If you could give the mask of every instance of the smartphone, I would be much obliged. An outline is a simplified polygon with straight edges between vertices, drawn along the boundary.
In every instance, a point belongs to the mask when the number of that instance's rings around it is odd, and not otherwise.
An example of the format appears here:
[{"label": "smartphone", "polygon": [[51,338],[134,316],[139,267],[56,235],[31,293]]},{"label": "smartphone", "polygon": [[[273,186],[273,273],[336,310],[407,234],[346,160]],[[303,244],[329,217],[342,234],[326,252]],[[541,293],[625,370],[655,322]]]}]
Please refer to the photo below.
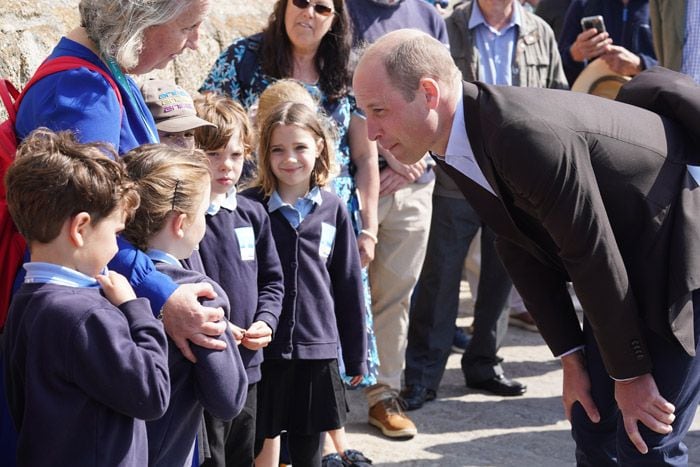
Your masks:
[{"label": "smartphone", "polygon": [[592,28],[596,29],[598,34],[605,32],[606,30],[603,17],[599,15],[584,17],[581,20],[581,26],[584,31]]}]

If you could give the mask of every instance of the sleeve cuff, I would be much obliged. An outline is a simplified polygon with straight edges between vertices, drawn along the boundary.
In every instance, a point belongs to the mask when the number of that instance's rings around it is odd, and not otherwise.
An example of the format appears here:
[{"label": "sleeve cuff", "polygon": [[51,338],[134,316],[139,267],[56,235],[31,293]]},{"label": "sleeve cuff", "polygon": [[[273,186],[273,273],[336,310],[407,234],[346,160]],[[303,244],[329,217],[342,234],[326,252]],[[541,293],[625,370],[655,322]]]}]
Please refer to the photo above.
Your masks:
[{"label": "sleeve cuff", "polygon": [[585,348],[584,344],[579,346],[575,347],[559,355],[556,355],[555,358],[561,358],[567,356],[576,352],[580,350],[584,350]]}]

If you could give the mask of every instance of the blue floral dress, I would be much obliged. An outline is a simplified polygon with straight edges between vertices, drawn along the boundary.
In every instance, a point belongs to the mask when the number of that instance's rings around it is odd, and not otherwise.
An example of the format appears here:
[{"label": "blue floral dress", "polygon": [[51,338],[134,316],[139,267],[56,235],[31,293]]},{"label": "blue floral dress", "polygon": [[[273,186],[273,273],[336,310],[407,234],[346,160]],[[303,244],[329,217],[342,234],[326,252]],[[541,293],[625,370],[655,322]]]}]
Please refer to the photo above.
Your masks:
[{"label": "blue floral dress", "polygon": [[[236,40],[221,54],[213,66],[199,91],[220,93],[238,100],[245,108],[250,109],[256,106],[260,95],[275,79],[264,74],[258,59],[258,52],[261,42],[261,33]],[[348,131],[352,115],[358,112],[354,96],[348,94],[333,102],[329,101],[317,85],[306,85],[308,91],[318,100],[325,111],[335,124],[336,134],[336,165],[340,168],[340,172],[333,180],[332,188],[339,197],[345,201],[357,235],[362,230],[355,180],[353,175],[354,167],[350,157],[349,137]],[[366,319],[368,342],[368,374],[364,377],[360,387],[366,387],[375,384],[378,370],[378,357],[371,310],[371,298],[366,267],[362,272],[366,311]],[[339,352],[339,360],[341,371],[346,382],[350,380],[345,373]]]}]

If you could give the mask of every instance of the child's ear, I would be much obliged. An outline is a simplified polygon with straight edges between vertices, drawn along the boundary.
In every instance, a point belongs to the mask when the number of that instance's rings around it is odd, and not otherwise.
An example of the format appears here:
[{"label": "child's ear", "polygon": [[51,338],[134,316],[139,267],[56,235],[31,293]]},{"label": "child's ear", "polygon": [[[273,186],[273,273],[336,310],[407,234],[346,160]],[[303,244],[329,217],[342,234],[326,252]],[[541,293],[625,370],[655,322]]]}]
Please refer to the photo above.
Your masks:
[{"label": "child's ear", "polygon": [[66,221],[68,224],[68,232],[70,240],[75,247],[83,247],[85,240],[85,232],[88,227],[90,227],[91,217],[87,212],[80,212]]},{"label": "child's ear", "polygon": [[325,146],[324,140],[321,138],[319,138],[316,142],[317,149],[316,154],[316,158],[320,158],[321,155],[323,150],[324,150]]},{"label": "child's ear", "polygon": [[187,217],[187,215],[183,213],[173,215],[171,222],[171,226],[172,232],[176,237],[176,238],[180,239],[184,237]]}]

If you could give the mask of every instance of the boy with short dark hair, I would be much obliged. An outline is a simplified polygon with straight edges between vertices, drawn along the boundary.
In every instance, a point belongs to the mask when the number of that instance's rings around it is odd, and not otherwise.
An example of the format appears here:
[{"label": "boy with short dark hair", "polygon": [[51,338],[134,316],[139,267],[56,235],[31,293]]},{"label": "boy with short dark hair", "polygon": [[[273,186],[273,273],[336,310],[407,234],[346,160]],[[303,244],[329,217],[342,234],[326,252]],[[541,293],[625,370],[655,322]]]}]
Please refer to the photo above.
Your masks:
[{"label": "boy with short dark hair", "polygon": [[160,417],[166,410],[170,394],[166,339],[161,322],[154,318],[148,300],[136,296],[125,278],[104,268],[118,250],[116,238],[127,218],[138,206],[139,198],[115,154],[105,145],[78,143],[70,132],[56,133],[39,128],[26,139],[6,175],[7,201],[13,220],[28,242],[33,261],[24,265],[27,273],[23,284],[13,298],[4,332],[3,351],[6,390],[12,416],[19,434],[17,458],[20,465],[148,465],[148,447],[144,420]]}]

